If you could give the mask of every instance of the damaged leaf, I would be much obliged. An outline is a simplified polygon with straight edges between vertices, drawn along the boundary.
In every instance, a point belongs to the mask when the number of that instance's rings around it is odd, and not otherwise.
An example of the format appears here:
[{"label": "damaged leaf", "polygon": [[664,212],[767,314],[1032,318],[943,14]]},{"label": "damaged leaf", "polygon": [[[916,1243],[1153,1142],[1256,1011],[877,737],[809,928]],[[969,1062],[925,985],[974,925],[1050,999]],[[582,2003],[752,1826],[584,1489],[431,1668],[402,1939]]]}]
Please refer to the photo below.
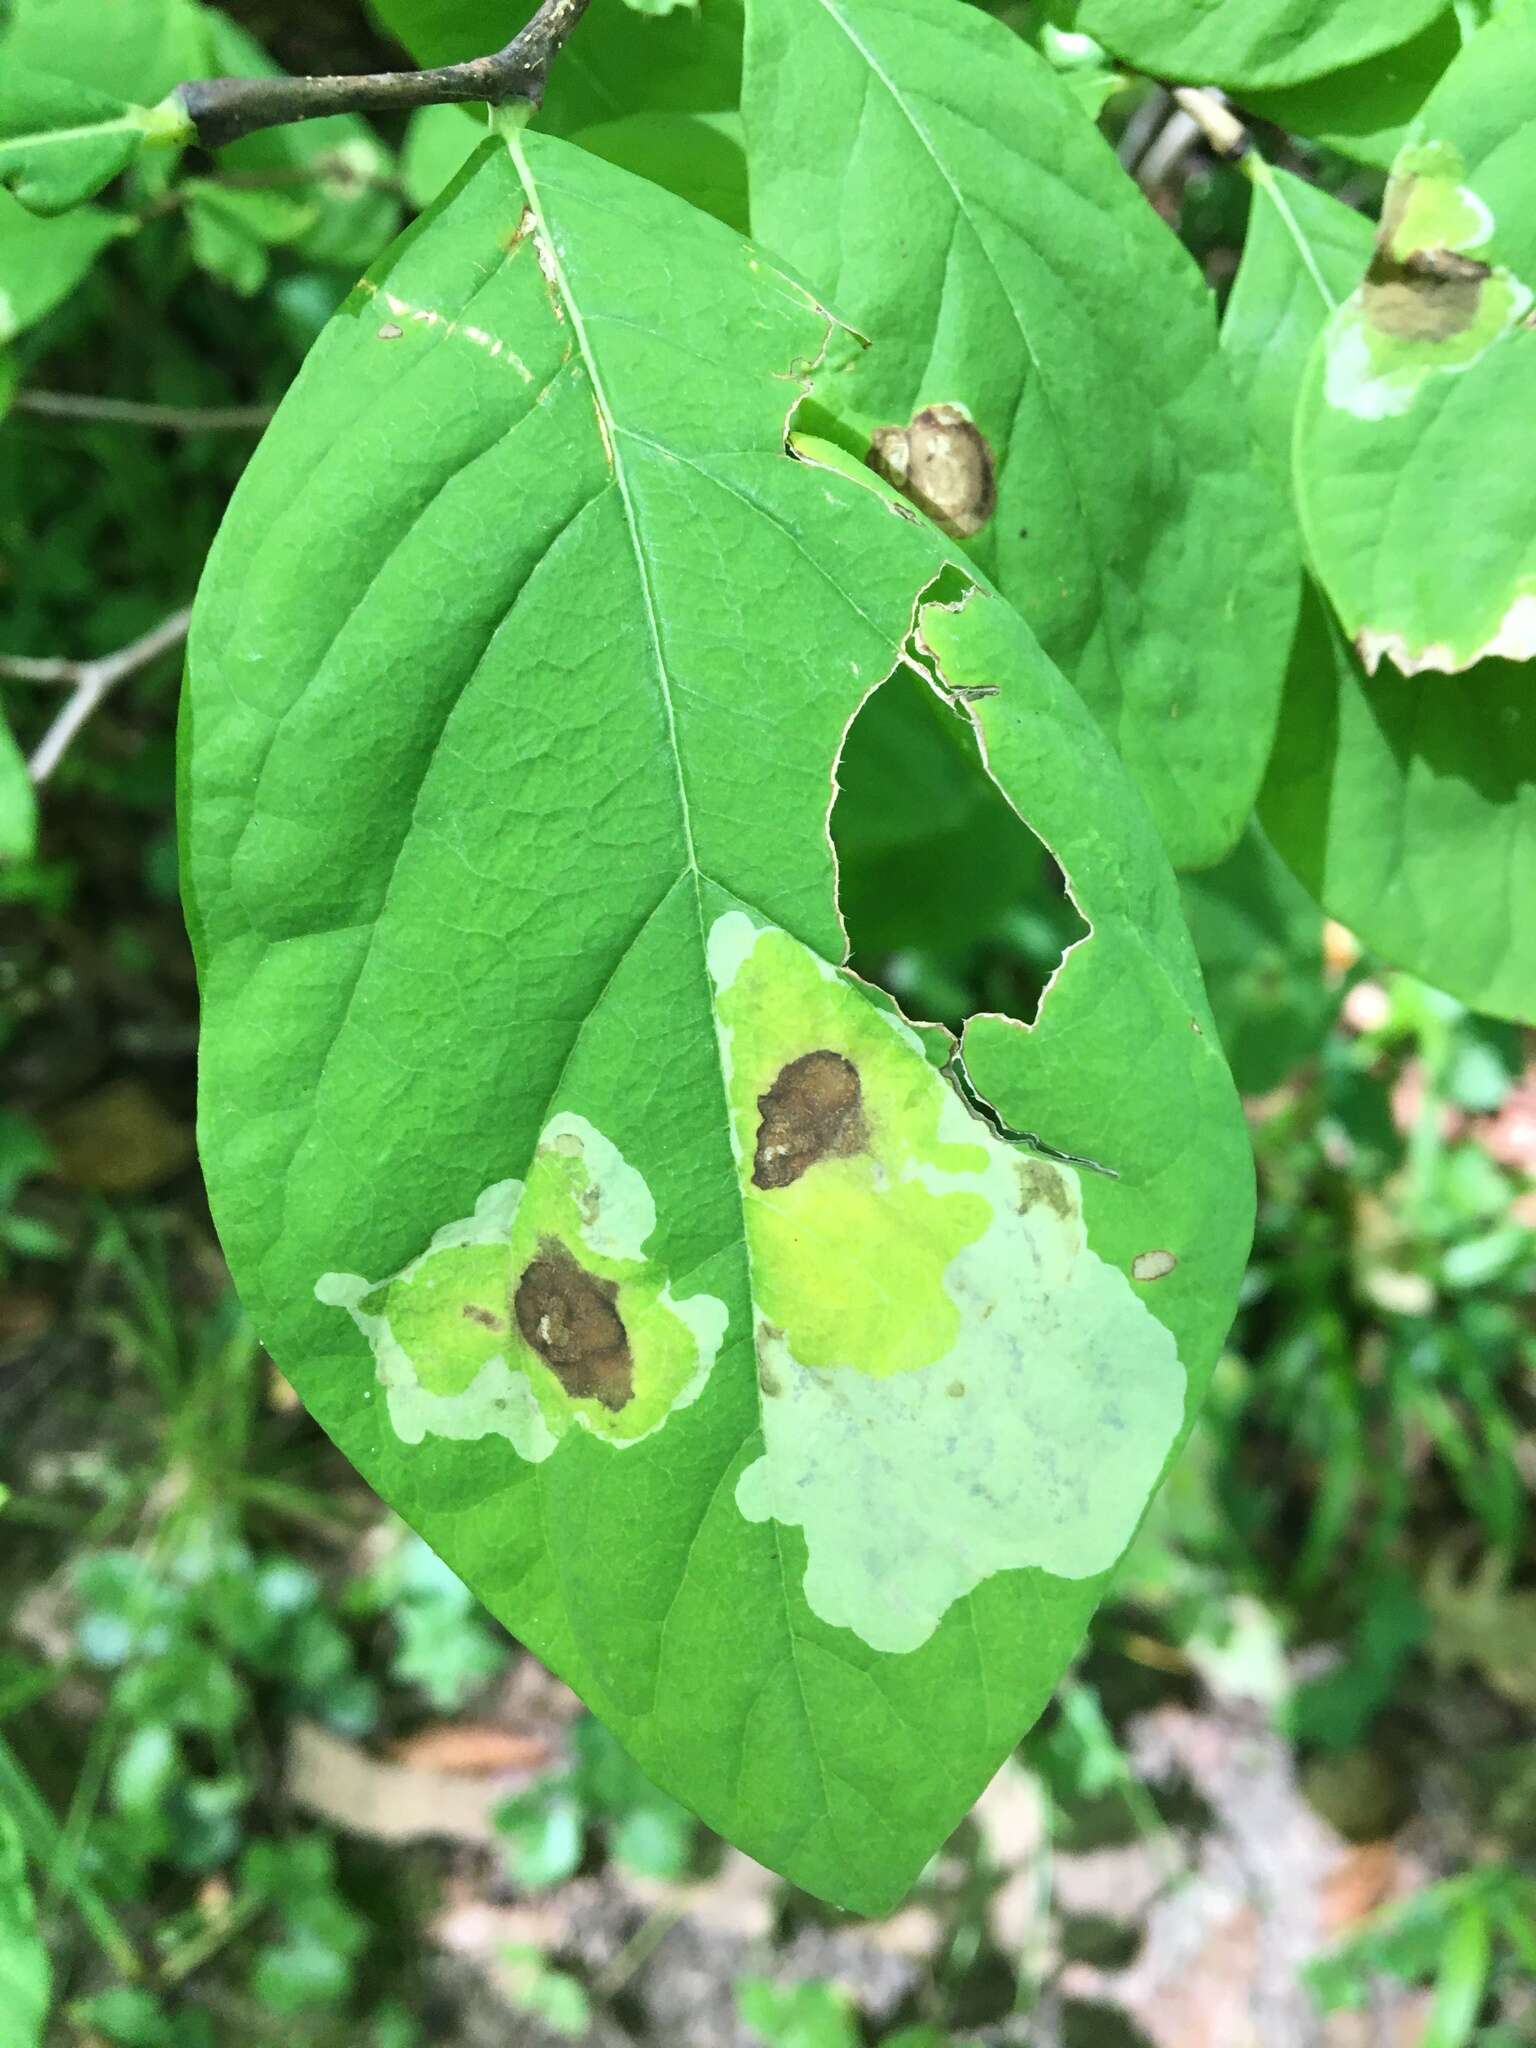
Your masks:
[{"label": "damaged leaf", "polygon": [[[1191,1413],[1231,1316],[1251,1220],[1247,1147],[1164,855],[1119,761],[1017,615],[870,471],[793,458],[785,424],[836,329],[806,289],[723,225],[556,138],[492,140],[331,321],[242,483],[206,574],[188,653],[184,880],[204,999],[201,1134],[210,1192],[236,1280],[281,1368],[357,1466],[532,1650],[585,1695],[654,1780],[760,1859],[837,1903],[879,1911],[902,1893],[1047,1698]],[[887,1000],[847,974],[827,820],[839,747],[860,703],[909,655],[914,627],[1006,795],[1052,847],[1086,924],[1033,1026],[973,1019],[962,1073],[942,1074]],[[1149,1289],[1131,1276],[1149,1246],[1178,1261]]]},{"label": "damaged leaf", "polygon": [[[1018,607],[1115,743],[1143,792],[1177,866],[1216,861],[1236,839],[1262,776],[1294,613],[1295,564],[1278,491],[1255,467],[1217,345],[1210,300],[1194,264],[1136,191],[1064,80],[1003,23],[949,0],[750,0],[744,103],[755,234],[805,275],[872,345],[840,338],[815,382],[814,403],[948,531]],[[932,416],[972,423],[974,462],[976,489],[947,477],[940,492],[912,482],[913,433]]]},{"label": "damaged leaf", "polygon": [[1457,674],[1489,656],[1523,663],[1536,657],[1536,216],[1529,135],[1536,76],[1536,3],[1518,0],[1473,38],[1432,95],[1395,165],[1371,262],[1362,284],[1333,316],[1310,362],[1299,407],[1295,448],[1296,495],[1309,555],[1368,671]]},{"label": "damaged leaf", "polygon": [[1238,88],[1272,88],[1323,77],[1397,47],[1426,28],[1445,9],[1444,0],[1248,0],[1169,5],[1169,0],[1081,0],[1076,25],[1124,60],[1153,75],[1183,82]]}]

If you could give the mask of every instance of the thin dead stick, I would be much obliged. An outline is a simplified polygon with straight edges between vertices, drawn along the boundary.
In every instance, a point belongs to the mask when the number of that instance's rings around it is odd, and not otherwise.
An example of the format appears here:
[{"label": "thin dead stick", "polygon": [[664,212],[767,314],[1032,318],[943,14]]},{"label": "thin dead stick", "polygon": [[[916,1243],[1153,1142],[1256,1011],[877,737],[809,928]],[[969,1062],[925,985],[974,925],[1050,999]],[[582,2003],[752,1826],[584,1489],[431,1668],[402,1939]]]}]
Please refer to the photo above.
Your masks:
[{"label": "thin dead stick", "polygon": [[222,408],[188,408],[90,395],[29,390],[18,393],[12,403],[12,411],[47,418],[122,425],[187,434],[209,431],[250,431],[262,429],[272,418],[275,407],[259,405]]},{"label": "thin dead stick", "polygon": [[584,13],[589,0],[545,0],[528,24],[501,51],[460,64],[409,72],[281,77],[258,79],[221,78],[183,83],[174,94],[204,148],[217,149],[260,129],[334,114],[407,111],[434,104],[487,102],[494,106],[520,100],[536,106],[541,102],[551,63]]},{"label": "thin dead stick", "polygon": [[1214,153],[1230,162],[1240,159],[1249,149],[1251,141],[1248,131],[1219,94],[1207,88],[1177,88],[1173,96],[1181,111],[1196,123]]},{"label": "thin dead stick", "polygon": [[68,682],[73,686],[69,699],[53,721],[27,764],[32,783],[42,785],[52,775],[73,741],[107,695],[120,682],[182,644],[188,632],[191,609],[181,609],[129,645],[107,656],[84,662],[42,661],[24,657],[0,657],[0,677],[32,681]]}]

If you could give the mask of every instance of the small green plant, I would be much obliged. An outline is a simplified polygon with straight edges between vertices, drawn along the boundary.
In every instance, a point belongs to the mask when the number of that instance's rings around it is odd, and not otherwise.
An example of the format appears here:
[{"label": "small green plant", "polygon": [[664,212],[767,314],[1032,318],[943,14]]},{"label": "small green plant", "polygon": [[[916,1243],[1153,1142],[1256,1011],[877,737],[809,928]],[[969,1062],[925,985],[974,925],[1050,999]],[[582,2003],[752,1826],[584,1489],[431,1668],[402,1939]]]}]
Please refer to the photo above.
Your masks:
[{"label": "small green plant", "polygon": [[694,1852],[698,1830],[690,1812],[650,1782],[600,1722],[588,1718],[572,1730],[570,1767],[500,1807],[496,1819],[508,1873],[523,1888],[538,1889],[561,1883],[581,1866],[589,1833],[594,1831],[610,1856],[637,1876],[674,1881],[685,1874]]},{"label": "small green plant", "polygon": [[1515,2027],[1482,2025],[1488,2001],[1502,1985],[1529,1985],[1536,1973],[1536,1882],[1514,1867],[1492,1866],[1441,1882],[1379,1914],[1306,1973],[1322,2010],[1359,2009],[1369,2002],[1372,1979],[1386,1976],[1408,1984],[1432,1984],[1434,2005],[1423,2038],[1427,2048],[1463,2048],[1474,2041],[1486,2048],[1512,2048],[1521,2036]]}]

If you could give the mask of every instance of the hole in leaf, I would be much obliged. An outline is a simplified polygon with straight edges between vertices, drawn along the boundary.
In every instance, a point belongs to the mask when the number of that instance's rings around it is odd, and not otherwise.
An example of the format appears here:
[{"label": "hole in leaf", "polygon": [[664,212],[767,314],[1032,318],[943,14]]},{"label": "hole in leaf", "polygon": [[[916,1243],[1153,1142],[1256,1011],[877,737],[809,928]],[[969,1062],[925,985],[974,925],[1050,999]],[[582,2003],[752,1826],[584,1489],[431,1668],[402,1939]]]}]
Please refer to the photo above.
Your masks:
[{"label": "hole in leaf", "polygon": [[1042,993],[1067,948],[1089,932],[1050,853],[985,771],[971,720],[934,692],[920,663],[900,668],[871,695],[850,726],[840,758],[831,827],[840,869],[839,894],[855,972],[893,995],[908,1016],[958,1028],[979,1011],[999,1011],[1026,1023],[1034,1021]]}]

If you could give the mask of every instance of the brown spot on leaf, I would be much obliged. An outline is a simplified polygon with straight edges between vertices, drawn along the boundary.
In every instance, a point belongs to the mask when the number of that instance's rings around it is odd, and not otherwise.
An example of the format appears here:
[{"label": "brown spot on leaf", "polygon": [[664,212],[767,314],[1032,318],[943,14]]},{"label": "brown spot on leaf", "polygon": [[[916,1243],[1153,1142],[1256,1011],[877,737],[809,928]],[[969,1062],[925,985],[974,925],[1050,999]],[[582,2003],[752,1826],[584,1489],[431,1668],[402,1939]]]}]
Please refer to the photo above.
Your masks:
[{"label": "brown spot on leaf", "polygon": [[507,1326],[505,1318],[486,1308],[477,1304],[465,1304],[462,1310],[464,1318],[484,1327],[495,1330],[504,1330]]},{"label": "brown spot on leaf", "polygon": [[868,464],[922,509],[945,532],[960,540],[974,535],[991,519],[996,507],[996,467],[990,443],[959,406],[943,403],[920,409],[907,427],[891,426],[877,428],[872,435]]},{"label": "brown spot on leaf", "polygon": [[853,1156],[868,1142],[859,1075],[851,1060],[830,1049],[817,1049],[785,1064],[771,1088],[758,1097],[760,1120],[752,1177],[754,1186],[764,1189],[782,1188],[795,1182],[812,1166],[825,1159]]},{"label": "brown spot on leaf", "polygon": [[1439,342],[1456,338],[1474,325],[1481,307],[1484,286],[1492,271],[1487,263],[1449,250],[1434,248],[1416,251],[1401,260],[1379,246],[1368,271],[1363,291],[1364,312],[1369,323],[1379,331],[1401,341]]},{"label": "brown spot on leaf", "polygon": [[514,1294],[514,1312],[521,1335],[573,1398],[594,1398],[612,1411],[623,1407],[633,1393],[633,1362],[624,1325],[616,1308],[617,1284],[586,1271],[559,1240],[546,1238],[523,1274]]}]

